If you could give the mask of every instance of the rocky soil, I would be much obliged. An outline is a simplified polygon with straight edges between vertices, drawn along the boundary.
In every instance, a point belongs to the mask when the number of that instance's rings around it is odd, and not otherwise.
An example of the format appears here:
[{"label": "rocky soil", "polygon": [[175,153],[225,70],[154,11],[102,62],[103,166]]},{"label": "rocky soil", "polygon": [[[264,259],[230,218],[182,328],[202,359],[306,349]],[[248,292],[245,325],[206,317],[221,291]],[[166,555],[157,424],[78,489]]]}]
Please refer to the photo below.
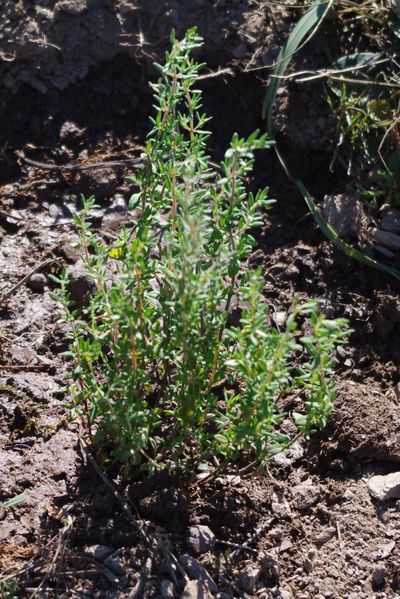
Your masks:
[{"label": "rocky soil", "polygon": [[[70,423],[63,388],[68,363],[63,354],[68,345],[65,327],[58,320],[57,307],[49,295],[54,286],[49,275],[66,267],[77,274],[76,299],[86,294],[85,281],[80,279],[72,215],[79,207],[79,193],[95,193],[100,205],[94,223],[104,236],[112,239],[121,224],[130,222],[127,201],[130,191],[125,178],[145,139],[151,103],[146,81],[153,76],[151,61],[161,56],[173,25],[179,33],[195,22],[206,39],[204,54],[211,70],[224,72],[202,81],[207,111],[214,116],[211,151],[218,158],[234,129],[245,135],[261,124],[260,113],[267,70],[252,70],[270,65],[298,12],[273,8],[261,2],[189,0],[182,2],[77,0],[4,1],[0,9],[0,72],[5,85],[0,95],[0,502],[0,597],[83,598],[227,599],[236,597],[296,599],[385,599],[400,597],[400,481],[400,444],[399,327],[400,319],[399,282],[358,264],[332,248],[316,227],[271,151],[258,158],[254,185],[270,184],[272,196],[280,200],[266,216],[251,263],[263,268],[272,317],[284,314],[295,297],[319,297],[328,316],[347,316],[353,330],[349,345],[337,352],[337,405],[326,429],[315,436],[309,446],[297,445],[288,457],[278,457],[267,470],[242,475],[234,467],[215,480],[163,475],[150,480],[125,476],[119,470],[103,471],[79,438],[77,425]],[[294,109],[290,93],[283,92],[277,121],[288,156],[318,199],[344,190],[341,174],[325,176],[330,159],[328,137],[321,134],[330,119],[317,92],[307,91],[307,98]],[[110,161],[118,165],[82,170],[65,167]],[[23,493],[23,502],[6,508],[4,502]]]}]

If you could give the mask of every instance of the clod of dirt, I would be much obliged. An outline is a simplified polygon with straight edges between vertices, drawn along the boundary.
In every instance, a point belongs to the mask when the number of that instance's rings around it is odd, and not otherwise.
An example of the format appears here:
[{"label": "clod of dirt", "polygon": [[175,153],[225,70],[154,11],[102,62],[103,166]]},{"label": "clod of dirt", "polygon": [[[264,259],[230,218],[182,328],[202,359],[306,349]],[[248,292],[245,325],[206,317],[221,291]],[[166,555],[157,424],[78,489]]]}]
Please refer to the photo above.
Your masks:
[{"label": "clod of dirt", "polygon": [[80,178],[78,185],[80,193],[87,197],[93,195],[98,201],[113,195],[118,185],[118,178],[114,170],[110,169],[94,169],[89,171],[84,172]]},{"label": "clod of dirt", "polygon": [[383,567],[379,566],[374,570],[372,577],[372,582],[373,586],[378,587],[382,587],[385,583],[385,570]]},{"label": "clod of dirt", "polygon": [[28,282],[28,286],[34,291],[39,292],[39,293],[43,291],[46,285],[47,281],[46,277],[44,274],[40,273],[34,273],[30,278]]},{"label": "clod of dirt", "polygon": [[92,278],[89,277],[85,269],[83,262],[80,260],[74,265],[67,269],[67,273],[70,279],[68,285],[68,289],[72,301],[76,307],[81,308],[85,307],[89,304],[90,298],[95,292],[96,286]]},{"label": "clod of dirt", "polygon": [[262,568],[262,572],[263,578],[269,587],[276,585],[280,579],[280,569],[278,560],[276,556],[272,553],[268,553],[262,558],[262,562],[261,564]]},{"label": "clod of dirt", "polygon": [[390,398],[383,394],[379,388],[349,381],[343,381],[338,384],[338,397],[335,403],[334,410],[324,431],[316,434],[312,439],[308,450],[319,453],[320,459],[329,468],[336,468],[336,460],[341,457],[345,464],[358,467],[361,460],[372,460],[390,463],[400,463],[400,415],[398,407]]},{"label": "clod of dirt", "polygon": [[149,519],[155,519],[163,525],[169,530],[173,530],[174,532],[183,533],[188,523],[188,503],[187,499],[181,492],[175,491],[171,493],[166,490],[164,491],[157,491],[151,496],[143,498],[139,503],[140,510],[142,515]]},{"label": "clod of dirt", "polygon": [[71,15],[79,15],[87,10],[87,0],[61,0],[56,3],[56,12],[64,12]]},{"label": "clod of dirt", "polygon": [[291,518],[292,514],[290,506],[283,493],[279,491],[274,491],[271,496],[271,509],[274,514],[279,517],[286,518]]},{"label": "clod of dirt", "polygon": [[77,124],[71,121],[65,121],[61,127],[59,134],[59,138],[62,143],[68,143],[75,142],[81,138],[84,132],[84,129],[80,128]]},{"label": "clod of dirt", "polygon": [[368,481],[368,485],[371,495],[376,499],[380,501],[385,501],[392,498],[400,498],[400,472],[395,472],[385,475],[378,475],[374,476]]},{"label": "clod of dirt", "polygon": [[199,554],[206,553],[213,547],[216,541],[216,537],[212,531],[208,526],[202,525],[196,525],[190,527],[189,532],[188,544],[195,553],[199,555]]},{"label": "clod of dirt", "polygon": [[328,222],[336,231],[341,236],[358,235],[365,225],[367,218],[363,203],[357,198],[352,195],[344,193],[333,195],[325,195],[323,203],[323,213]]},{"label": "clod of dirt", "polygon": [[103,515],[111,513],[115,507],[114,502],[114,498],[108,488],[104,487],[99,487],[95,492],[92,499],[92,504],[93,508],[97,514]]},{"label": "clod of dirt", "polygon": [[[190,27],[197,24],[206,41],[204,54],[210,57],[212,66],[224,59],[228,62],[233,59],[248,62],[254,53],[262,66],[261,55],[278,44],[285,28],[279,17],[286,10],[276,11],[272,24],[258,4],[245,2],[212,3],[198,0],[184,0],[168,3],[157,0],[120,0],[114,3],[107,0],[61,0],[50,2],[31,3],[28,10],[21,0],[3,0],[0,15],[0,55],[5,58],[0,66],[0,75],[7,89],[15,93],[22,83],[27,83],[42,93],[52,88],[63,90],[72,83],[86,76],[90,67],[100,62],[109,61],[118,55],[127,55],[132,58],[142,57],[143,61],[149,61],[148,47],[155,40],[161,53],[168,43],[170,31],[175,29],[179,38]],[[277,28],[277,19],[282,27]]]}]

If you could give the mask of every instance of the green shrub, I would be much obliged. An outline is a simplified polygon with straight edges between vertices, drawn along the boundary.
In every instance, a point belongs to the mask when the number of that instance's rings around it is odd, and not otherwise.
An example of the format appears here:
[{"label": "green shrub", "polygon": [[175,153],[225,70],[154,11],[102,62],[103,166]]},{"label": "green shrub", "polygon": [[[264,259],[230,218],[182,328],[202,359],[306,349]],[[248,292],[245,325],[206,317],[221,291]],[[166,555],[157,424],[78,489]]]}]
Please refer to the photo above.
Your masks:
[{"label": "green shrub", "polygon": [[[247,140],[234,135],[221,165],[214,165],[206,154],[207,118],[201,111],[201,93],[195,87],[200,66],[191,57],[191,51],[202,44],[194,28],[179,43],[174,38],[164,66],[156,65],[162,76],[153,88],[156,112],[145,148],[145,167],[131,180],[138,191],[131,197],[132,225],[123,230],[111,248],[91,228],[90,215],[95,199],[88,199],[76,220],[86,267],[97,287],[88,307],[78,312],[69,300],[67,275],[61,275],[58,297],[64,304],[64,318],[71,324],[73,367],[70,388],[73,414],[80,417],[93,444],[130,467],[143,462],[150,469],[195,464],[215,456],[235,460],[245,453],[262,461],[290,444],[291,438],[280,429],[283,422],[291,418],[306,436],[325,424],[334,399],[334,387],[331,377],[333,347],[346,337],[344,320],[331,321],[318,314],[316,304],[296,305],[287,319],[284,333],[268,326],[268,310],[262,295],[263,281],[260,272],[244,272],[246,259],[255,243],[250,231],[261,225],[261,209],[270,205],[265,188],[254,194],[246,191],[246,179],[252,170],[255,150],[268,148],[272,143],[256,131]],[[302,387],[304,403],[301,413],[289,415],[279,411],[275,401]],[[233,298],[245,304],[239,327],[226,325]],[[309,314],[309,336],[301,337],[298,331],[298,318]]]}]

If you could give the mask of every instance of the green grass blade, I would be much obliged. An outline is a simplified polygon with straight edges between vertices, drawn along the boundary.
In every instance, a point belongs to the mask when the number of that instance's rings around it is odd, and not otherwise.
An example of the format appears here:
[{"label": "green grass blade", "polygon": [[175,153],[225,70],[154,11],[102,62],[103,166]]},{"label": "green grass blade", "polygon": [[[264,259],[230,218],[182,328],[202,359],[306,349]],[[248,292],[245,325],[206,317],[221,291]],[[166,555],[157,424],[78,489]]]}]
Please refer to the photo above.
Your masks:
[{"label": "green grass blade", "polygon": [[271,131],[272,119],[272,110],[275,100],[277,91],[280,84],[280,79],[284,74],[291,59],[296,52],[306,36],[316,28],[327,13],[333,3],[333,0],[320,0],[310,7],[295,26],[281,50],[277,60],[276,66],[272,77],[267,88],[263,106],[263,118],[267,118],[268,131]]},{"label": "green grass blade", "polygon": [[26,500],[26,495],[24,494],[19,494],[21,495],[14,496],[14,497],[7,500],[3,503],[4,507],[9,508],[14,506]]},{"label": "green grass blade", "polygon": [[[272,139],[272,112],[281,78],[284,74],[293,56],[299,48],[307,35],[312,36],[315,32],[333,4],[334,0],[325,1],[319,0],[306,11],[292,31],[280,52],[274,72],[267,89],[263,105],[263,117],[267,122],[267,128]],[[292,176],[284,159],[277,145],[273,146],[288,178],[296,185],[303,197],[314,219],[324,234],[334,245],[348,256],[382,272],[386,273],[400,280],[400,272],[377,261],[367,256],[340,238],[337,232],[327,221],[317,207],[315,201],[302,182]]]},{"label": "green grass blade", "polygon": [[327,221],[317,207],[315,201],[302,182],[291,175],[284,159],[276,145],[275,150],[280,161],[288,177],[297,187],[301,193],[314,219],[324,234],[338,249],[342,251],[348,256],[355,259],[364,264],[375,269],[388,274],[400,281],[400,272],[377,261],[364,254],[340,238],[337,232]]}]

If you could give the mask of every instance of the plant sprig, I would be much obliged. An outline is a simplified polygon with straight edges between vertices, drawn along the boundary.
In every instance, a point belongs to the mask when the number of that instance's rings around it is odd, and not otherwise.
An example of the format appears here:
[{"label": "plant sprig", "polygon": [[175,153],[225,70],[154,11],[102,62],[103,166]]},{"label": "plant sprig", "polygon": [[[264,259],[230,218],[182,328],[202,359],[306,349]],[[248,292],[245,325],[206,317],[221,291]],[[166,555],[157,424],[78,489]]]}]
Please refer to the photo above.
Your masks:
[{"label": "plant sprig", "polygon": [[[90,214],[95,205],[94,197],[84,200],[83,210],[75,218],[86,268],[97,288],[87,307],[80,312],[72,305],[68,292],[69,280],[65,273],[61,276],[58,297],[64,306],[64,319],[71,324],[73,366],[69,389],[73,413],[80,417],[93,444],[129,467],[144,463],[150,470],[199,463],[217,455],[223,459],[236,459],[247,452],[262,460],[290,443],[290,437],[279,429],[283,421],[292,416],[278,411],[275,399],[297,387],[304,388],[304,412],[300,427],[306,435],[325,423],[335,393],[330,377],[334,345],[344,341],[344,321],[329,321],[317,313],[317,304],[294,307],[283,333],[269,327],[262,292],[263,281],[259,272],[244,272],[246,260],[254,245],[252,230],[262,224],[262,211],[271,205],[267,187],[253,194],[247,190],[247,180],[253,168],[255,151],[269,148],[273,143],[257,131],[245,139],[235,134],[220,166],[215,168],[206,152],[208,118],[201,110],[201,93],[195,86],[201,66],[190,55],[203,41],[192,28],[180,42],[173,35],[164,65],[157,65],[161,79],[153,85],[155,112],[145,151],[146,165],[130,182],[137,188],[129,202],[134,215],[132,224],[124,229],[110,247],[91,229]],[[234,296],[246,304],[239,327],[228,326],[228,317]],[[310,338],[299,340],[298,319],[310,314],[314,329]],[[292,366],[299,359],[304,362],[298,373]]]}]

